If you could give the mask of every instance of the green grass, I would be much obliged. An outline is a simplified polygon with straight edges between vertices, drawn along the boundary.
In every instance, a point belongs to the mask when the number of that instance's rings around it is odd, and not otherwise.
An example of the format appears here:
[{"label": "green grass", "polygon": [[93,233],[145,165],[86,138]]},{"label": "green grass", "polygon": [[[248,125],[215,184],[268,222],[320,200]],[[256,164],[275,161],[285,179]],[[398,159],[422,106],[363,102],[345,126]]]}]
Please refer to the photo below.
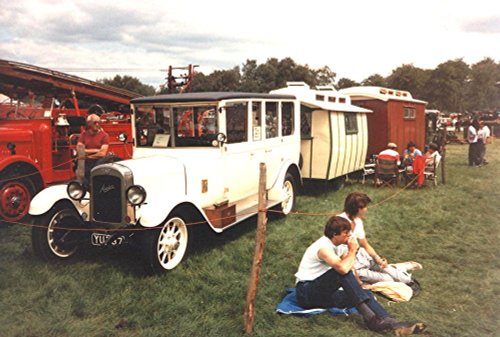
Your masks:
[{"label": "green grass", "polygon": [[[0,337],[142,336],[243,336],[243,315],[248,280],[254,251],[256,218],[224,233],[172,271],[160,276],[148,276],[143,273],[138,253],[133,247],[110,250],[93,250],[73,263],[56,265],[42,263],[34,257],[30,245],[30,232],[28,228],[14,226],[0,227]],[[481,168],[467,167],[467,145],[448,145],[446,163],[447,184],[417,190],[377,189],[370,184],[351,183],[339,192],[312,193],[301,195],[298,200],[298,212],[327,214],[340,211],[345,197],[351,191],[364,191],[373,199],[365,224],[370,240],[380,254],[392,261],[416,260],[424,264],[424,269],[415,274],[423,286],[422,294],[407,303],[393,304],[381,299],[382,303],[396,318],[426,321],[431,336],[498,336],[500,327],[496,305],[500,304],[500,262],[497,243],[499,238],[498,204],[500,191],[500,143],[488,147],[489,166]],[[306,246],[321,235],[326,216],[291,215],[268,223],[265,251],[255,310],[254,336],[380,336],[364,329],[358,317],[336,317],[326,314],[308,318],[281,316],[274,311],[286,288],[294,285],[294,274]],[[114,327],[122,320],[126,320],[122,328]]]}]

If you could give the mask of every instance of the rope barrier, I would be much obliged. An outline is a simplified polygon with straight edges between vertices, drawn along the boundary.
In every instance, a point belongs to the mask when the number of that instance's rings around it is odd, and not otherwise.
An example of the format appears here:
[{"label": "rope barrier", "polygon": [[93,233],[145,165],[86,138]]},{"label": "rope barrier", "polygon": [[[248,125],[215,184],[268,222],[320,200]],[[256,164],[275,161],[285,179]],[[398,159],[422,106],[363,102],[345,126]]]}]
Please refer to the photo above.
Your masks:
[{"label": "rope barrier", "polygon": [[[5,182],[11,181],[28,177],[32,176],[46,172],[51,171],[62,166],[69,164],[73,164],[73,163],[76,158],[74,158],[67,161],[63,162],[54,166],[31,173],[22,175],[16,175],[16,176],[4,179],[0,179],[0,184],[4,183]],[[126,145],[129,145],[124,143],[119,145],[124,145],[127,156],[131,158],[133,156],[132,155],[128,150]]]},{"label": "rope barrier", "polygon": [[[104,228],[81,228],[57,227],[57,230],[81,232],[101,232],[105,233],[110,232],[135,232],[158,229],[158,227],[143,227],[133,228],[135,227],[114,229]],[[400,194],[414,183],[418,177],[416,177],[395,193],[379,202],[372,205],[371,208],[379,207]],[[334,216],[341,213],[341,211],[324,213],[301,212],[293,211],[286,215],[311,216]],[[39,225],[31,223],[27,223],[8,221],[4,221],[2,222],[9,224],[32,228],[41,228],[45,229],[49,225]],[[266,209],[258,209],[256,213],[252,212],[244,213],[240,213],[241,216],[253,215],[262,212],[284,214],[282,211],[264,208]],[[204,224],[208,224],[208,221],[205,220],[201,221],[192,222],[184,224],[187,226],[191,226]],[[210,219],[210,221],[215,222],[233,218],[234,216],[225,217]]]},{"label": "rope barrier", "polygon": [[69,164],[73,162],[73,160],[70,160],[54,166],[50,168],[44,169],[31,173],[23,175],[19,175],[5,179],[0,179],[0,184],[5,182],[15,180],[24,178],[36,175],[40,173],[40,174],[46,171],[51,171],[55,168],[57,168],[61,166]]}]

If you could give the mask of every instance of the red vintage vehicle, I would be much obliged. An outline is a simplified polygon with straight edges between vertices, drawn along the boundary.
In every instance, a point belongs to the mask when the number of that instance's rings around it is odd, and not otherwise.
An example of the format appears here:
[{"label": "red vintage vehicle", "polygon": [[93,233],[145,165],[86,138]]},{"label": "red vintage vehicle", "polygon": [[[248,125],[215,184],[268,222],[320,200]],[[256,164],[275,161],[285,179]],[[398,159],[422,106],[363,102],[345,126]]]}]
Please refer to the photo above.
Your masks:
[{"label": "red vintage vehicle", "polygon": [[74,163],[76,142],[85,124],[86,115],[95,113],[101,116],[102,127],[110,136],[109,160],[127,159],[132,157],[132,140],[129,107],[130,99],[141,95],[129,91],[116,88],[52,70],[12,61],[0,60],[0,222],[17,222],[22,220],[27,214],[31,198],[48,184],[69,180],[74,177]]}]

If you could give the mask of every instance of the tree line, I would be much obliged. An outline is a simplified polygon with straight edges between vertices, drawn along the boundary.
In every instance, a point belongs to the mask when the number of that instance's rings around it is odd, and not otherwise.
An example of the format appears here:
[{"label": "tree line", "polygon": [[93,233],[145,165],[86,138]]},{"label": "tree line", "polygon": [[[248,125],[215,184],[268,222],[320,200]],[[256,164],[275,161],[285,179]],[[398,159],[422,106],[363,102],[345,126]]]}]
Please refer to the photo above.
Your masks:
[{"label": "tree line", "polygon": [[[469,113],[478,111],[485,112],[493,112],[500,111],[500,63],[490,58],[486,58],[470,66],[461,59],[450,60],[440,64],[434,69],[422,69],[410,64],[404,64],[393,70],[389,76],[385,77],[376,73],[359,82],[346,78],[336,79],[336,73],[326,66],[315,69],[307,65],[298,64],[291,58],[280,59],[270,58],[264,63],[258,64],[256,60],[248,60],[240,66],[225,70],[216,70],[209,74],[199,72],[194,75],[191,88],[191,92],[224,91],[265,92],[286,86],[286,81],[303,81],[312,87],[319,85],[329,85],[339,89],[355,86],[379,86],[409,91],[414,98],[428,102],[427,109],[437,109],[443,112]],[[142,84],[138,79],[128,76],[117,75],[112,79],[103,79],[97,81],[107,84],[137,92],[144,95],[150,95],[166,93],[166,88],[156,91],[153,86]]]}]

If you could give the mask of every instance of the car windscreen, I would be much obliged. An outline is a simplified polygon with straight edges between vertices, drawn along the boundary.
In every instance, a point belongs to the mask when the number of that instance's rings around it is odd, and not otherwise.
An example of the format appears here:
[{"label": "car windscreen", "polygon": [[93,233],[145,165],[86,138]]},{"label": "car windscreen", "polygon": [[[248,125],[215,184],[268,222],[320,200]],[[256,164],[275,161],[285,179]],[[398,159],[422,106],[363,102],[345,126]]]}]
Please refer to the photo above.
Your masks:
[{"label": "car windscreen", "polygon": [[135,113],[135,120],[137,147],[176,147],[199,146],[212,146],[212,143],[216,138],[218,132],[217,117],[217,106],[213,105],[192,106],[186,105],[178,106],[171,105],[167,106],[137,106]]}]

